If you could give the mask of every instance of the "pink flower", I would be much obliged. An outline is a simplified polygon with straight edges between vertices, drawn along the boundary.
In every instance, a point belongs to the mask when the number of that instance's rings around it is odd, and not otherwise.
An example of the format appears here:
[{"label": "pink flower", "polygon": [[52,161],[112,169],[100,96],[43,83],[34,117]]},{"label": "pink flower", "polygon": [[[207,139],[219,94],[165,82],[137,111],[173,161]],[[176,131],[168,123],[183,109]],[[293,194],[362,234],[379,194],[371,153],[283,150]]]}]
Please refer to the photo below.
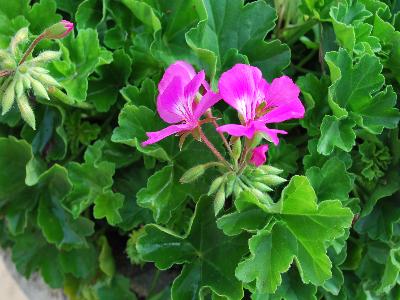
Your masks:
[{"label": "pink flower", "polygon": [[261,145],[259,146],[254,148],[252,154],[250,161],[253,164],[258,167],[259,166],[264,164],[266,160],[266,153],[268,150],[268,145]]},{"label": "pink flower", "polygon": [[51,39],[59,39],[64,37],[70,33],[73,29],[74,28],[74,24],[66,20],[63,20],[51,26],[46,29],[44,33],[44,37]]},{"label": "pink flower", "polygon": [[218,132],[226,132],[233,136],[245,136],[251,140],[256,132],[261,132],[267,135],[274,144],[278,144],[279,140],[277,134],[287,134],[284,130],[270,129],[265,124],[282,122],[290,119],[303,117],[305,110],[299,98],[299,94],[300,90],[294,82],[288,77],[284,76],[274,79],[270,84],[262,77],[262,73],[258,68],[242,64],[236,64],[233,68],[223,73],[219,81],[219,91],[221,96],[227,103],[238,111],[242,119],[242,125],[234,124],[223,125],[217,128]]},{"label": "pink flower", "polygon": [[[183,61],[178,61],[168,67],[163,76],[158,86],[159,92],[157,100],[157,110],[161,118],[166,122],[170,124],[174,124],[156,132],[147,132],[148,140],[142,143],[143,147],[157,142],[171,135],[179,133],[190,132],[199,126],[199,120],[206,111],[208,109],[220,100],[220,95],[209,90],[209,86],[205,79],[205,74],[203,70],[197,74],[191,65]],[[206,94],[202,96],[201,100],[197,103],[194,98],[199,95],[199,91],[202,84],[206,90]]]}]

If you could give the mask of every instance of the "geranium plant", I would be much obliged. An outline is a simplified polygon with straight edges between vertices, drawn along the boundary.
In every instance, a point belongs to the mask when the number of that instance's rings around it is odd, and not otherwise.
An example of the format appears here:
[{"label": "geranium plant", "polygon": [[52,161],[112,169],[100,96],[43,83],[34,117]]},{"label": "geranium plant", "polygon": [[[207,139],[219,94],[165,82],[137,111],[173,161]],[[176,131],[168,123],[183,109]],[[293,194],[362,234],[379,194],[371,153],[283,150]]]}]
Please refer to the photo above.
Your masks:
[{"label": "geranium plant", "polygon": [[9,249],[17,270],[27,278],[37,271],[49,287],[62,290],[69,299],[83,300],[238,299],[399,299],[400,262],[400,152],[398,96],[400,89],[400,5],[394,0],[253,0],[122,0],[118,1],[0,0],[0,243],[2,248]]}]

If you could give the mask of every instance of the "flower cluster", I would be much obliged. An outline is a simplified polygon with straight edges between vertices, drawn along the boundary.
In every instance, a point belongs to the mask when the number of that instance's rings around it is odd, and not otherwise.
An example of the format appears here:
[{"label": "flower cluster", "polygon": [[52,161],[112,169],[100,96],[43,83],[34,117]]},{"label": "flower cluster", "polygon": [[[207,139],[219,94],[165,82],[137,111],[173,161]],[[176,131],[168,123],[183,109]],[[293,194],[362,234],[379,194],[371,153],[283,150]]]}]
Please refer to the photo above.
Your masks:
[{"label": "flower cluster", "polygon": [[58,82],[50,75],[48,70],[44,68],[45,64],[51,61],[59,59],[62,54],[58,51],[44,51],[34,58],[31,55],[34,49],[41,40],[46,39],[57,39],[65,37],[74,27],[73,23],[63,20],[46,29],[34,40],[25,52],[20,50],[29,39],[28,27],[21,28],[12,38],[8,49],[0,49],[0,101],[3,115],[10,111],[16,101],[22,118],[28,125],[34,129],[36,128],[36,123],[34,113],[29,103],[28,96],[31,90],[36,97],[40,97],[49,100],[48,89],[60,86]]},{"label": "flower cluster", "polygon": [[[222,74],[218,83],[219,93],[213,92],[205,79],[204,70],[197,73],[191,65],[183,61],[178,61],[168,67],[158,87],[159,91],[157,102],[157,112],[163,120],[171,125],[157,132],[147,132],[148,140],[142,143],[143,146],[155,143],[173,134],[185,136],[190,133],[206,144],[219,160],[224,161],[221,155],[205,136],[200,126],[207,122],[213,122],[224,140],[229,153],[233,154],[230,146],[241,137],[245,138],[244,148],[240,161],[244,164],[251,163],[257,167],[265,163],[268,145],[257,145],[262,138],[277,145],[279,141],[278,134],[287,134],[285,131],[267,127],[268,124],[282,122],[290,119],[303,118],[305,109],[299,98],[300,89],[296,85],[289,77],[285,76],[274,79],[270,84],[263,78],[260,70],[256,67],[243,64],[238,64]],[[241,124],[227,124],[220,126],[215,122],[210,109],[221,99],[236,110]],[[226,142],[223,132],[233,136],[230,144]],[[203,95],[200,91],[202,86],[204,90]],[[204,114],[206,119],[201,119]]]}]

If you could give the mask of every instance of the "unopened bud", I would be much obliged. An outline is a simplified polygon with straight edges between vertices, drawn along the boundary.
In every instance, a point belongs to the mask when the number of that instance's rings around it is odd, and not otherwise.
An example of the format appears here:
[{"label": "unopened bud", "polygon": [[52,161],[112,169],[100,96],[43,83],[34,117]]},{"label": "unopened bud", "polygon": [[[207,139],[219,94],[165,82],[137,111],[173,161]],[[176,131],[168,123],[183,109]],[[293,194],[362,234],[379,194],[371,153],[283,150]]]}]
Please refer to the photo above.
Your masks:
[{"label": "unopened bud", "polygon": [[253,185],[254,187],[262,192],[270,192],[274,190],[267,185],[263,183],[259,182],[254,182]]},{"label": "unopened bud", "polygon": [[181,178],[180,177],[180,182],[183,183],[189,183],[197,179],[202,176],[205,172],[206,168],[204,165],[199,165],[194,167],[193,167],[185,172]]},{"label": "unopened bud", "polygon": [[209,189],[208,194],[209,195],[210,195],[214,194],[221,185],[224,182],[225,178],[224,176],[219,176],[221,177],[216,178],[212,183]]},{"label": "unopened bud", "polygon": [[24,93],[21,97],[17,98],[17,102],[21,115],[22,119],[32,128],[35,130],[35,127],[36,125],[34,113],[32,109],[29,104],[28,100],[25,94]]},{"label": "unopened bud", "polygon": [[282,170],[277,168],[269,165],[262,165],[264,166],[260,166],[259,169],[263,171],[265,174],[278,175],[282,173],[284,171]]},{"label": "unopened bud", "polygon": [[4,69],[8,70],[10,69],[14,69],[16,67],[16,63],[15,60],[11,58],[8,58],[1,61],[1,68]]},{"label": "unopened bud", "polygon": [[15,87],[15,93],[17,98],[21,97],[21,96],[24,92],[23,82],[23,78],[22,77],[17,75],[15,79],[16,82]]},{"label": "unopened bud", "polygon": [[6,114],[11,108],[14,102],[15,96],[15,81],[14,81],[6,88],[1,104],[2,102],[2,115]]},{"label": "unopened bud", "polygon": [[240,186],[241,185],[237,183],[234,185],[234,189],[233,192],[236,199],[238,198],[243,190],[244,189]]},{"label": "unopened bud", "polygon": [[0,60],[1,62],[7,59],[12,59],[12,58],[8,51],[4,50],[5,49],[0,49]]},{"label": "unopened bud", "polygon": [[241,139],[239,138],[235,138],[234,142],[233,140],[232,155],[234,160],[237,161],[239,158],[241,154],[242,148]]},{"label": "unopened bud", "polygon": [[256,179],[258,180],[258,181],[265,184],[269,186],[275,186],[287,181],[283,178],[279,176],[275,175],[265,175]]},{"label": "unopened bud", "polygon": [[30,63],[35,63],[48,62],[50,61],[59,59],[61,55],[61,52],[59,51],[44,51],[30,61]]},{"label": "unopened bud", "polygon": [[49,100],[50,99],[45,88],[42,84],[42,83],[35,79],[31,78],[30,77],[30,81],[33,89],[36,96],[41,97],[42,97]]},{"label": "unopened bud", "polygon": [[11,41],[10,46],[11,53],[14,55],[16,55],[17,48],[20,43],[25,42],[28,38],[28,28],[26,27],[22,28],[14,35],[14,36]]},{"label": "unopened bud", "polygon": [[228,179],[226,185],[226,197],[229,197],[233,192],[234,187],[236,180],[236,174],[230,173],[227,178]]},{"label": "unopened bud", "polygon": [[28,76],[24,75],[22,75],[21,78],[23,82],[23,86],[25,90],[30,89],[31,87],[31,82]]},{"label": "unopened bud", "polygon": [[223,207],[225,203],[225,189],[223,184],[218,191],[215,197],[214,202],[214,210],[216,216],[219,212],[220,212]]},{"label": "unopened bud", "polygon": [[36,75],[45,74],[49,73],[49,70],[45,69],[46,68],[39,67],[35,66],[37,67],[32,67],[29,69],[31,73],[34,73]]},{"label": "unopened bud", "polygon": [[51,26],[46,29],[43,34],[46,38],[53,39],[59,39],[65,37],[69,32],[73,30],[74,26],[74,24],[68,21],[64,20],[61,21]]},{"label": "unopened bud", "polygon": [[40,81],[40,82],[45,84],[49,86],[60,86],[60,84],[51,76],[47,74],[40,74],[38,75],[34,74],[34,77]]}]

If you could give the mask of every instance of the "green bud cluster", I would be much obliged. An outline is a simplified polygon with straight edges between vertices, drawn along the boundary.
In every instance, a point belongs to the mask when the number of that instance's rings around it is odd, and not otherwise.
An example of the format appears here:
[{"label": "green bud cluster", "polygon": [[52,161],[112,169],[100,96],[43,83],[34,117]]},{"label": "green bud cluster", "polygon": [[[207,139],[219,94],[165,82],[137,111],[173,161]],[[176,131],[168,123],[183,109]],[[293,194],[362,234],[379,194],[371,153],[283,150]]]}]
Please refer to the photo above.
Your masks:
[{"label": "green bud cluster", "polygon": [[214,205],[214,209],[216,216],[224,206],[226,199],[232,196],[236,200],[243,191],[249,191],[262,201],[270,204],[272,201],[268,193],[273,191],[273,187],[277,186],[285,182],[287,180],[279,176],[282,172],[282,170],[271,166],[265,165],[258,167],[248,165],[241,175],[234,172],[229,172],[215,179],[212,183],[208,192],[208,195],[215,195]]},{"label": "green bud cluster", "polygon": [[0,49],[0,69],[9,75],[0,78],[0,102],[2,110],[2,115],[7,114],[16,102],[22,118],[31,128],[35,129],[36,125],[34,113],[29,103],[27,95],[31,90],[36,97],[50,99],[47,92],[48,88],[54,86],[60,86],[58,82],[50,75],[48,70],[43,67],[46,63],[60,58],[61,53],[58,51],[44,51],[37,56],[28,58],[21,63],[19,63],[23,54],[20,48],[28,41],[28,28],[22,28],[15,34],[10,43],[8,49]]}]

